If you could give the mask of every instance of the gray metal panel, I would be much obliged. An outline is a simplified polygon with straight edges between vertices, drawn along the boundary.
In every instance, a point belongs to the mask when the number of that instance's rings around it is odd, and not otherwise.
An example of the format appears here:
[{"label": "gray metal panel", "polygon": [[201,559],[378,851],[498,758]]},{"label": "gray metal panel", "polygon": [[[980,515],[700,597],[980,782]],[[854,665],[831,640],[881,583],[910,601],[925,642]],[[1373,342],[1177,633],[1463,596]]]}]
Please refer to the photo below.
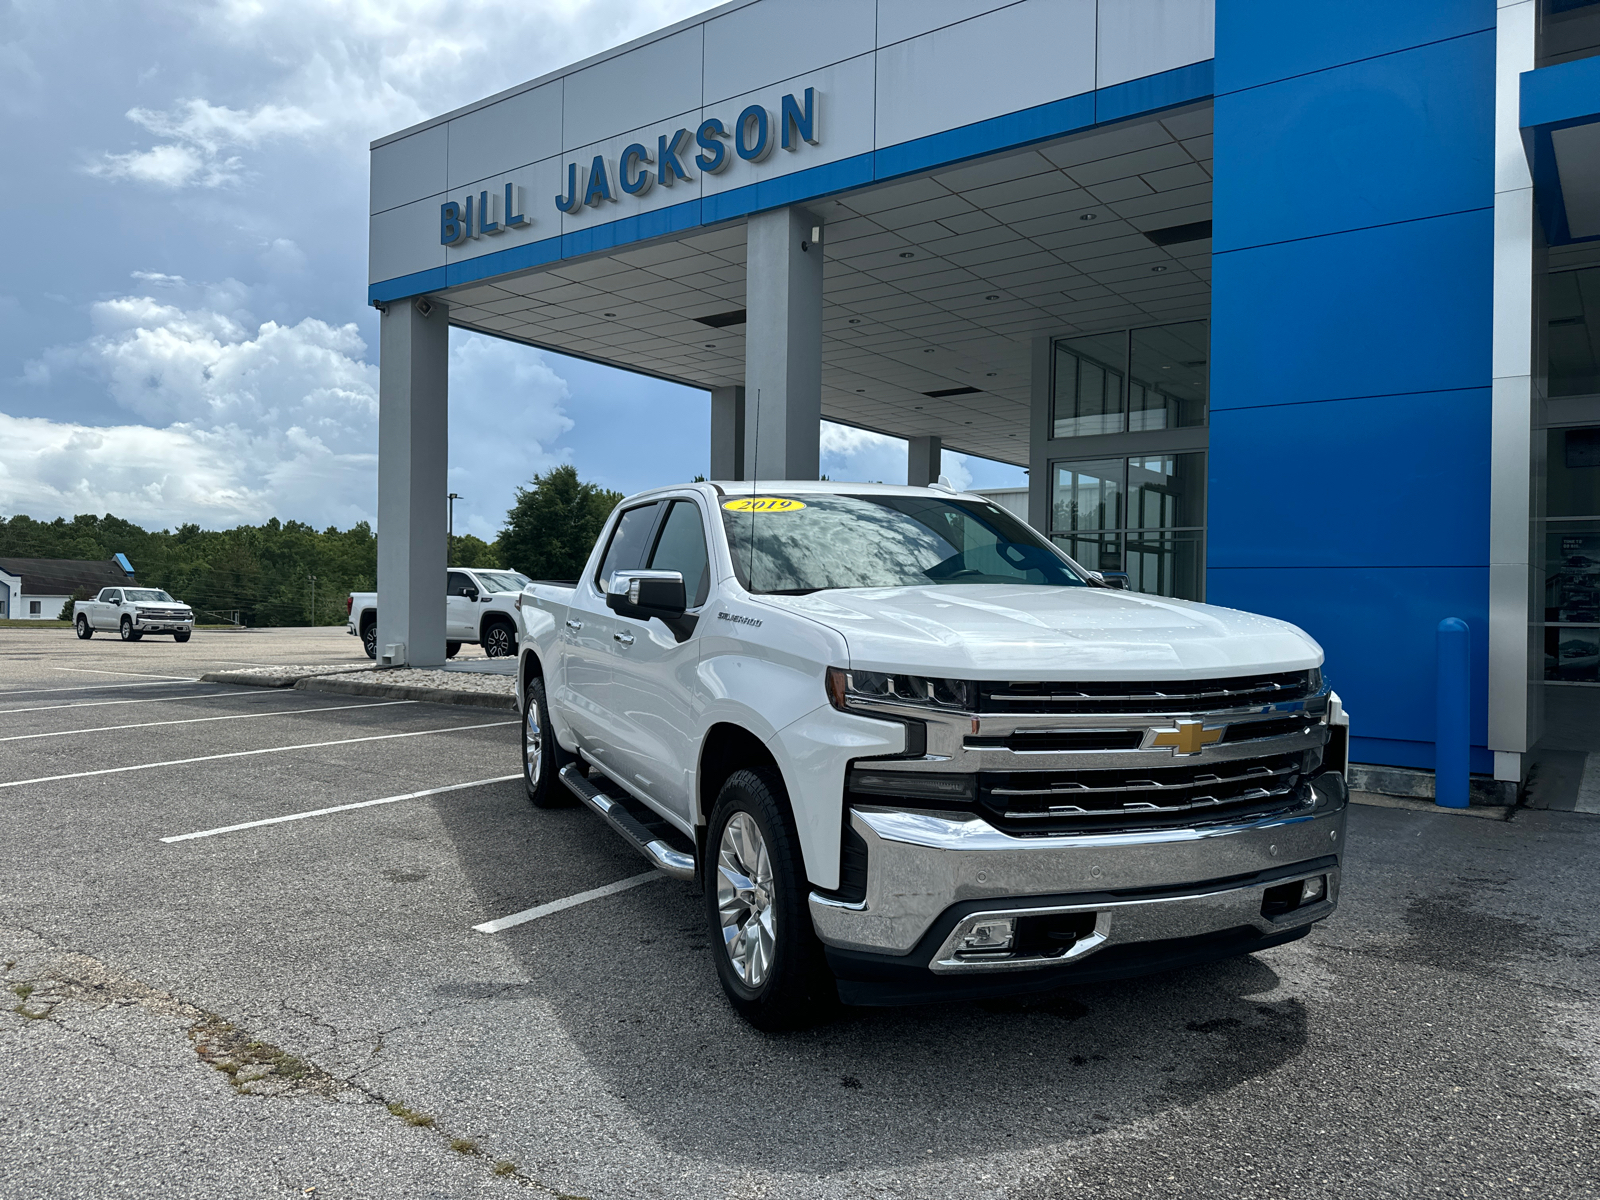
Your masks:
[{"label": "gray metal panel", "polygon": [[[879,50],[876,145],[885,147],[1094,89],[1096,0],[1026,0],[1020,3]],[[966,85],[970,80],[983,80],[981,89]]]},{"label": "gray metal panel", "polygon": [[[847,58],[869,53],[874,49],[875,25],[873,5],[857,0],[761,0],[757,3],[705,22],[703,94],[706,105],[770,86],[774,81],[793,78]],[[865,122],[870,108],[850,114]]]},{"label": "gray metal panel", "polygon": [[[522,189],[522,212],[528,219],[529,224],[504,229],[498,233],[468,239],[447,248],[447,259],[452,263],[503,250],[530,242],[557,237],[562,232],[560,216],[552,201],[559,187],[561,159],[551,158],[484,179],[477,179],[451,189],[447,198],[461,203],[470,193],[475,199],[475,208],[485,191],[490,193],[495,219],[504,225],[504,188],[508,182]],[[435,208],[434,217],[436,234],[438,215]]]},{"label": "gray metal panel", "polygon": [[582,206],[576,212],[564,213],[555,208],[552,197],[559,192],[565,195],[568,163],[576,163],[580,171],[588,170],[597,154],[604,158],[612,170],[620,176],[620,159],[622,152],[635,142],[644,145],[653,157],[657,155],[661,135],[670,136],[679,128],[687,129],[691,136],[686,142],[692,146],[692,136],[701,121],[703,109],[698,108],[665,116],[649,125],[624,131],[602,140],[572,149],[555,163],[555,188],[541,202],[541,211],[559,222],[563,234],[696,199],[702,194],[703,174],[693,163],[694,149],[678,155],[691,178],[677,180],[670,186],[653,185],[642,196],[620,193],[620,181],[617,187],[618,199],[611,202],[601,201],[596,207]]},{"label": "gray metal panel", "polygon": [[1096,87],[1104,88],[1214,57],[1214,0],[1102,0],[1099,9]]},{"label": "gray metal panel", "polygon": [[528,91],[449,121],[447,187],[454,188],[543,159],[558,156],[562,149],[562,99],[560,83],[552,83]]},{"label": "gray metal panel", "polygon": [[624,131],[641,127],[642,122],[669,119],[670,114],[682,113],[701,106],[702,28],[696,26],[578,71],[564,78],[563,147],[569,149],[606,139]]},{"label": "gray metal panel", "polygon": [[877,39],[879,47],[886,46],[1016,3],[1018,0],[877,0]]},{"label": "gray metal panel", "polygon": [[374,149],[371,153],[369,213],[379,213],[442,191],[445,186],[447,167],[447,134],[445,126],[438,126]]},{"label": "gray metal panel", "polygon": [[446,197],[442,193],[372,215],[369,219],[369,284],[444,265],[446,260],[446,249],[440,240],[440,205]]}]

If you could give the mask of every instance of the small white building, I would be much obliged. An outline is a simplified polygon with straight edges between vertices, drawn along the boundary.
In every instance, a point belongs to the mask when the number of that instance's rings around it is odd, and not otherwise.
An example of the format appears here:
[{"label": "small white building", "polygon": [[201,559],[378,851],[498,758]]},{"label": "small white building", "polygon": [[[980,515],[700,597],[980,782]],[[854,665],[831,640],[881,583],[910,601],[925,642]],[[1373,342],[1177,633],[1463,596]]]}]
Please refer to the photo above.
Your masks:
[{"label": "small white building", "polygon": [[120,555],[111,560],[74,560],[6,557],[0,559],[0,619],[54,620],[75,592],[97,593],[102,587],[126,585],[134,581],[133,570],[127,559]]}]

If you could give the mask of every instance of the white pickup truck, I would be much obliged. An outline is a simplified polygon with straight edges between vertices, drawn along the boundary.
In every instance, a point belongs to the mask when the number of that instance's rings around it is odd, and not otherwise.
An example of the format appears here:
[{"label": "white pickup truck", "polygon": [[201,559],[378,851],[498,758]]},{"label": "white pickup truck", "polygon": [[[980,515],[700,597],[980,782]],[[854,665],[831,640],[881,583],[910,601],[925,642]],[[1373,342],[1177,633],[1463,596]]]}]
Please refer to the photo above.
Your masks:
[{"label": "white pickup truck", "polygon": [[192,634],[194,623],[193,611],[189,606],[176,600],[162,589],[138,587],[106,587],[92,600],[75,601],[73,607],[73,623],[78,638],[87,640],[97,631],[116,631],[124,641],[139,641],[148,633],[171,634],[176,642],[187,642]]},{"label": "white pickup truck", "polygon": [[643,493],[619,505],[573,585],[531,584],[519,596],[523,638],[518,675],[526,791],[535,807],[582,799],[666,873],[699,883],[720,981],[735,1008],[759,1028],[780,1029],[812,1021],[832,1003],[884,1004],[1044,990],[1252,952],[1302,937],[1337,905],[1346,803],[1347,717],[1322,676],[1322,649],[1303,631],[1275,618],[1125,591],[1071,561],[1045,538],[986,500],[944,488],[786,482],[687,485]]},{"label": "white pickup truck", "polygon": [[[530,580],[519,572],[498,569],[451,567],[446,573],[446,657],[454,658],[463,644],[480,644],[488,657],[514,657],[518,647],[517,595]],[[377,593],[351,593],[347,601],[347,634],[360,637],[367,657],[377,659]]]}]

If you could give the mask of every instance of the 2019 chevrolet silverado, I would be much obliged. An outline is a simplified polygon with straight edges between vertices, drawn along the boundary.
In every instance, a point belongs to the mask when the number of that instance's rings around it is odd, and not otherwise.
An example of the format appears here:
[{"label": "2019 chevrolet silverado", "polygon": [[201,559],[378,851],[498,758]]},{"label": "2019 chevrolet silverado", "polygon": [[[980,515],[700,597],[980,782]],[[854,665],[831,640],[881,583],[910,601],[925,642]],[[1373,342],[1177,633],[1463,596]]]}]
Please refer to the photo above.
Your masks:
[{"label": "2019 chevrolet silverado", "polygon": [[139,641],[147,634],[171,634],[176,642],[187,642],[193,633],[194,615],[190,606],[176,600],[162,589],[135,587],[109,587],[101,590],[94,599],[73,602],[73,624],[79,639],[90,639],[96,631],[116,631],[124,641]]},{"label": "2019 chevrolet silverado", "polygon": [[578,581],[529,584],[517,599],[523,629],[518,681],[526,793],[536,807],[583,800],[664,872],[700,884],[719,980],[733,1006],[758,1028],[781,1029],[811,1020],[831,1002],[896,1003],[1042,990],[1243,954],[1300,938],[1337,905],[1346,803],[1347,718],[1323,676],[1321,647],[1297,627],[1265,616],[1124,590],[1076,564],[1049,540],[990,502],[946,488],[771,481],[686,485],[634,495],[613,512]]}]

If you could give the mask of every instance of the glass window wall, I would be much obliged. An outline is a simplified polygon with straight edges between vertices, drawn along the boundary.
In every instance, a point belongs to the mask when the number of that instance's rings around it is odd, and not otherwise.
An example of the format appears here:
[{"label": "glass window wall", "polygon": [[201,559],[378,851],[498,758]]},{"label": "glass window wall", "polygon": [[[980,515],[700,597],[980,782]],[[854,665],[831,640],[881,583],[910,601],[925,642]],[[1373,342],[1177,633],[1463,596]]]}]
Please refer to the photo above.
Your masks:
[{"label": "glass window wall", "polygon": [[1205,453],[1188,453],[1060,462],[1052,464],[1051,537],[1073,558],[1094,571],[1126,571],[1134,591],[1200,600],[1203,590],[1205,486]]},{"label": "glass window wall", "polygon": [[1206,424],[1209,325],[1199,321],[1059,340],[1055,344],[1052,390],[1052,437],[1061,438],[1191,427]]}]

